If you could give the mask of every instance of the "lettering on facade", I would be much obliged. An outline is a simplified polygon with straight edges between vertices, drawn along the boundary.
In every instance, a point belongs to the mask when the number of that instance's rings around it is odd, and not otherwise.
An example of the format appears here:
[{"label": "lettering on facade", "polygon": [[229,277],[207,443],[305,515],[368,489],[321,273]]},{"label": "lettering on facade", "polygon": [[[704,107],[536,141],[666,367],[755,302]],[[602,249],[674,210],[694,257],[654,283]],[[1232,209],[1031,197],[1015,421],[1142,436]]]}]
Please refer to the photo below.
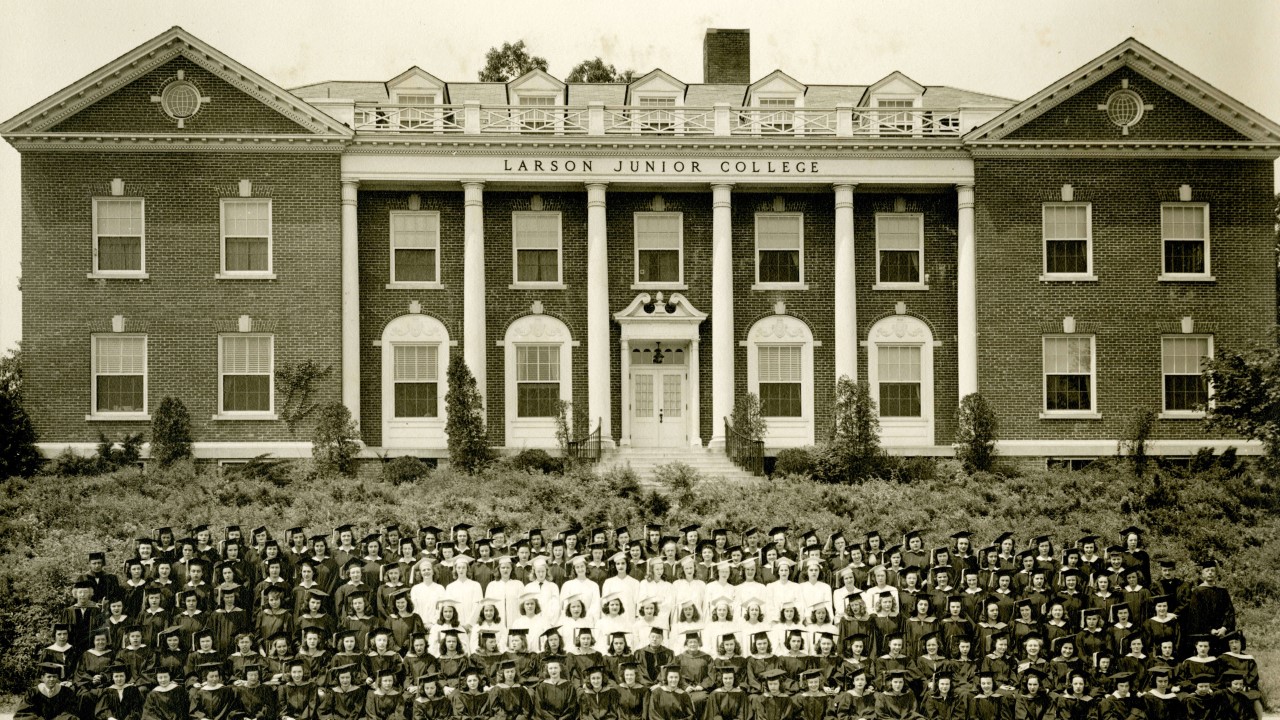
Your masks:
[{"label": "lettering on facade", "polygon": [[581,159],[530,159],[508,158],[503,160],[503,171],[515,173],[604,174],[625,174],[694,175],[709,174],[764,175],[777,174],[782,175],[819,174],[819,160],[673,160],[667,159],[645,160],[620,159],[616,160]]}]

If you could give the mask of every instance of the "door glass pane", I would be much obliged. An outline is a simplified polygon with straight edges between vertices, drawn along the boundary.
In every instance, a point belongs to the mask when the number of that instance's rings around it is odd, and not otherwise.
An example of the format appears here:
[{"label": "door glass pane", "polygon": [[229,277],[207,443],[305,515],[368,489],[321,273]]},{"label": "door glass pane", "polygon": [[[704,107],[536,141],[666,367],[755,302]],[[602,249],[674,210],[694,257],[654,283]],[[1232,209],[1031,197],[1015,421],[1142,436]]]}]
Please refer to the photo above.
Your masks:
[{"label": "door glass pane", "polygon": [[649,418],[654,416],[653,376],[648,374],[636,374],[634,378],[633,407],[634,416],[640,418]]},{"label": "door glass pane", "polygon": [[682,417],[683,405],[683,378],[676,374],[663,375],[663,413],[666,418],[677,418]]}]

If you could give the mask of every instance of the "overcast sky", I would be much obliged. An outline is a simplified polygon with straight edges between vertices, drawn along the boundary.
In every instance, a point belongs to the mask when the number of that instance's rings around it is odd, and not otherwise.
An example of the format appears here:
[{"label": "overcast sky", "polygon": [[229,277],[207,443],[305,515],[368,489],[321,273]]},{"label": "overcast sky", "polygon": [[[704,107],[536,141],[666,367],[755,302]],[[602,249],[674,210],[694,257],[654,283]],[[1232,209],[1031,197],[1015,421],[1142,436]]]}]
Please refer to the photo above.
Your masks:
[{"label": "overcast sky", "polygon": [[[701,82],[701,42],[707,27],[751,29],[753,79],[780,67],[803,82],[866,84],[898,69],[924,85],[948,85],[1019,99],[1026,98],[1131,35],[1272,120],[1280,121],[1280,4],[1273,0],[1004,2],[839,0],[831,2],[732,0],[692,0],[495,2],[490,0],[334,1],[98,2],[0,0],[0,120],[11,117],[172,26],[179,25],[285,88],[325,80],[386,80],[414,64],[446,80],[474,80],[489,46],[523,38],[532,51],[549,59],[549,72],[562,78],[578,60],[599,55],[619,67],[645,72],[658,66],[685,82]],[[19,154],[0,142],[0,352],[21,337],[18,286],[20,230]]]}]

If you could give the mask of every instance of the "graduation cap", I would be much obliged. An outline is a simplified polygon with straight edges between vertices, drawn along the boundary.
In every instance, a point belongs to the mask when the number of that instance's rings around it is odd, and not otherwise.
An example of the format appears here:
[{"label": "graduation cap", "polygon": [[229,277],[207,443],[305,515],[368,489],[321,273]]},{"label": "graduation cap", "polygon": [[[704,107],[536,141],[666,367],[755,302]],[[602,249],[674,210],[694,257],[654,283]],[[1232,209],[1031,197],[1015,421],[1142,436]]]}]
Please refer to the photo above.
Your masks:
[{"label": "graduation cap", "polygon": [[[758,676],[767,681],[778,680],[786,676],[787,673],[783,670],[777,667],[766,670]],[[674,666],[677,671],[679,670],[679,666]]]},{"label": "graduation cap", "polygon": [[701,527],[699,524],[695,523],[680,528],[680,532],[683,534],[687,534],[689,533],[698,531]]},{"label": "graduation cap", "polygon": [[[820,680],[823,676],[822,670],[812,669],[801,672],[800,679],[805,682],[816,679]],[[730,668],[732,670],[731,665]]]},{"label": "graduation cap", "polygon": [[508,637],[516,636],[523,637],[527,637],[529,633],[529,628],[512,628],[507,631]]},{"label": "graduation cap", "polygon": [[[438,682],[439,678],[438,672],[432,671],[427,671],[418,676],[417,680],[420,685],[432,684]],[[354,668],[354,665],[344,667]],[[341,673],[341,668],[336,671]]]},{"label": "graduation cap", "polygon": [[540,528],[533,528],[528,530],[526,534],[527,538],[539,537],[543,537],[543,530]]},{"label": "graduation cap", "polygon": [[94,551],[89,553],[88,554],[88,559],[90,562],[97,561],[105,563],[106,559],[106,554],[102,551]]},{"label": "graduation cap", "polygon": [[462,522],[455,524],[452,528],[452,532],[455,534],[462,531],[469,531],[475,527],[468,523]]},{"label": "graduation cap", "polygon": [[348,523],[343,524],[338,526],[334,528],[334,534],[339,535],[345,532],[351,532],[353,529],[353,525]]},{"label": "graduation cap", "polygon": [[775,526],[769,530],[768,535],[772,537],[782,534],[784,535],[788,532],[790,528],[786,526]]},{"label": "graduation cap", "polygon": [[42,674],[52,674],[60,678],[61,678],[64,672],[64,666],[60,664],[48,662],[41,662],[38,666]]},{"label": "graduation cap", "polygon": [[434,525],[419,526],[419,534],[424,535],[430,535],[438,537],[442,530]]},{"label": "graduation cap", "polygon": [[656,626],[650,626],[649,631],[650,634],[656,634],[661,637],[665,636],[665,632],[663,628]]},{"label": "graduation cap", "polygon": [[96,585],[91,580],[85,579],[74,582],[73,589],[78,590],[96,590]]},{"label": "graduation cap", "polygon": [[760,530],[756,527],[752,527],[748,528],[743,532],[743,537],[746,538],[753,537],[760,534]]},{"label": "graduation cap", "polygon": [[1173,669],[1165,665],[1158,665],[1147,669],[1147,675],[1157,677],[1162,677],[1171,676]]},{"label": "graduation cap", "polygon": [[1046,672],[1040,668],[1032,665],[1021,670],[1021,673],[1024,679],[1028,676],[1034,676],[1043,681],[1047,676]]},{"label": "graduation cap", "polygon": [[1096,545],[1099,539],[1096,534],[1088,533],[1078,540],[1076,543],[1082,547],[1087,544],[1092,544]]},{"label": "graduation cap", "polygon": [[542,660],[543,664],[552,663],[563,665],[566,659],[564,655],[557,654],[554,654],[543,657]]},{"label": "graduation cap", "polygon": [[1190,678],[1190,682],[1194,685],[1207,684],[1211,685],[1215,683],[1215,679],[1213,675],[1205,673],[1201,673]]},{"label": "graduation cap", "polygon": [[714,529],[712,533],[713,537],[723,537],[727,538],[729,533],[728,530],[722,527],[719,527]]},{"label": "graduation cap", "polygon": [[906,678],[908,671],[903,668],[894,668],[886,671],[886,676],[891,679],[898,678]]},{"label": "graduation cap", "polygon": [[313,544],[317,542],[323,542],[327,543],[329,538],[327,534],[321,533],[310,535],[309,540]]},{"label": "graduation cap", "polygon": [[221,675],[222,667],[222,663],[218,662],[210,662],[197,665],[203,676],[207,676],[211,672],[219,672]]},{"label": "graduation cap", "polygon": [[645,525],[646,532],[661,532],[663,526],[659,523],[649,523]]},{"label": "graduation cap", "polygon": [[209,529],[209,525],[205,523],[202,523],[191,526],[189,531],[192,536],[196,535],[202,532],[207,532]]},{"label": "graduation cap", "polygon": [[1219,568],[1220,566],[1219,562],[1213,558],[1206,557],[1198,560],[1196,564],[1202,569]]},{"label": "graduation cap", "polygon": [[686,642],[690,640],[694,640],[701,641],[701,635],[700,631],[696,630],[687,630],[684,634]]}]

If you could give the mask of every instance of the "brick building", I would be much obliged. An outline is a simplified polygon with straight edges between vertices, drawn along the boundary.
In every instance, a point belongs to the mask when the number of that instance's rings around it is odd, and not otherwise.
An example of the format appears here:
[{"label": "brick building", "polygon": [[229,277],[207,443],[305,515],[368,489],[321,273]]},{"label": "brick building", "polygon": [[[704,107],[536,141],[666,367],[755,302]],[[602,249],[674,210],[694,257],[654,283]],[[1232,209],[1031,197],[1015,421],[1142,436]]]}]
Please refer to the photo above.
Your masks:
[{"label": "brick building", "polygon": [[768,451],[825,440],[836,380],[843,375],[867,381],[878,403],[885,445],[903,454],[949,455],[960,397],[981,390],[1000,416],[1002,454],[1037,458],[1109,455],[1135,409],[1159,412],[1153,451],[1185,456],[1201,446],[1256,448],[1233,437],[1207,437],[1199,420],[1209,392],[1196,370],[1214,348],[1256,343],[1274,322],[1276,304],[1271,212],[1273,160],[1280,155],[1280,128],[1134,40],[1127,40],[1023,102],[919,82],[900,73],[860,85],[809,85],[782,71],[751,79],[747,30],[708,30],[700,85],[655,70],[628,84],[569,84],[538,70],[506,83],[447,82],[415,66],[391,79],[282,88],[175,27],[3,124],[0,134],[22,153],[24,338],[29,409],[47,452],[89,447],[98,435],[145,429],[161,397],[178,395],[192,412],[197,455],[212,459],[307,452],[278,417],[287,401],[274,371],[309,361],[334,370],[316,387],[316,402],[342,400],[358,419],[368,455],[444,455],[445,372],[449,356],[461,355],[481,382],[492,440],[503,448],[554,447],[557,402],[563,400],[612,447],[720,448],[735,396],[758,393],[769,424]]}]

